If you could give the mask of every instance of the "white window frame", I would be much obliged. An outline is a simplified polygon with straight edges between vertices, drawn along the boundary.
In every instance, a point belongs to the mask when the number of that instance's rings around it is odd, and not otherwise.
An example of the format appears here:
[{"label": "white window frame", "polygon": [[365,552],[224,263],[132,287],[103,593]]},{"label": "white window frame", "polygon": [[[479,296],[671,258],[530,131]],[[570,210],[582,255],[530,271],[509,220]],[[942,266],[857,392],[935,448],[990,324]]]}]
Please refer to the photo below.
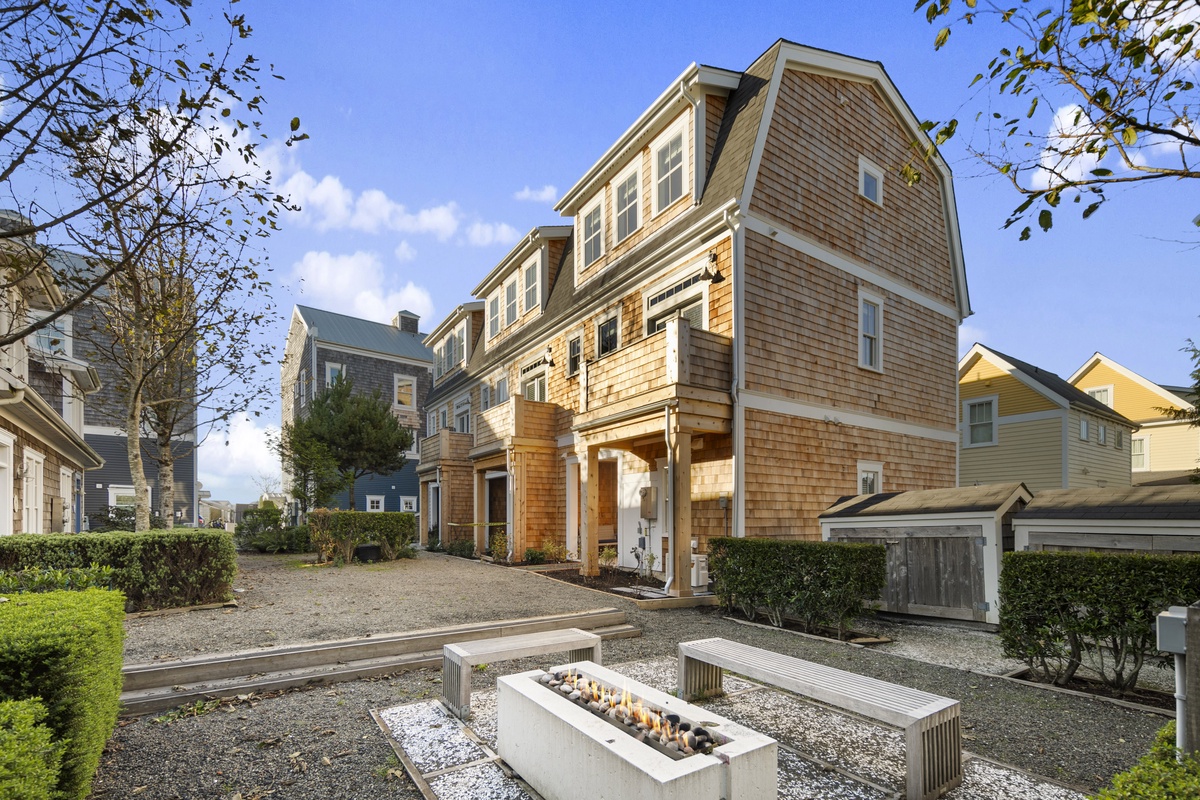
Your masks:
[{"label": "white window frame", "polygon": [[499,335],[501,328],[501,313],[500,306],[502,289],[497,289],[488,299],[488,338],[492,339]]},{"label": "white window frame", "polygon": [[439,412],[439,430],[449,428],[449,411],[447,407],[443,406]]},{"label": "white window frame", "polygon": [[514,274],[504,285],[503,289],[504,293],[504,327],[506,328],[516,322],[519,318],[519,311],[518,304],[519,300],[518,283],[518,276]]},{"label": "white window frame", "polygon": [[59,468],[59,496],[63,503],[63,510],[62,528],[63,532],[74,532],[74,491],[74,472],[64,467]]},{"label": "white window frame", "polygon": [[[962,448],[968,448],[994,446],[998,444],[998,411],[999,405],[997,393],[993,395],[983,396],[964,400],[962,404]],[[990,404],[992,409],[991,428],[991,440],[975,443],[971,443],[971,406]]]},{"label": "white window frame", "polygon": [[[460,433],[472,433],[472,423],[471,400],[469,394],[456,399],[453,407],[454,431]],[[460,430],[459,421],[462,416],[466,416],[466,430]]]},{"label": "white window frame", "polygon": [[[70,358],[73,354],[73,319],[71,315],[64,315],[48,325],[43,326],[30,334],[27,340],[33,349],[46,355],[64,354]],[[50,312],[41,310],[28,310],[28,316],[32,322],[38,322],[49,316]],[[58,344],[51,344],[51,340],[55,338],[53,331],[58,333]]]},{"label": "white window frame", "polygon": [[12,535],[15,516],[15,481],[14,472],[15,438],[6,431],[0,430],[0,535]]},{"label": "white window frame", "polygon": [[[668,128],[651,143],[650,149],[652,178],[651,187],[653,210],[652,216],[656,217],[676,204],[689,195],[690,187],[688,170],[690,163],[690,144],[688,134],[687,114],[684,114],[682,118]],[[678,135],[681,139],[681,191],[678,197],[664,205],[659,205],[659,185],[660,179],[658,157],[660,150],[671,142]]]},{"label": "white window frame", "polygon": [[39,534],[44,532],[45,504],[45,455],[26,447],[23,452],[22,465],[22,533],[34,533]]},{"label": "white window frame", "polygon": [[492,407],[491,396],[492,390],[490,385],[486,382],[480,384],[480,403],[481,411],[487,411]]},{"label": "white window frame", "polygon": [[1080,416],[1079,425],[1079,439],[1086,442],[1090,440],[1090,430],[1088,418]]},{"label": "white window frame", "polygon": [[[624,241],[641,229],[643,221],[642,206],[642,188],[641,158],[640,154],[629,167],[612,182],[612,196],[614,240],[618,244]],[[635,195],[632,207],[636,214],[635,224],[622,236],[620,232],[622,212],[629,210],[630,206],[621,209],[619,197],[619,189],[633,176],[635,187]]]},{"label": "white window frame", "polygon": [[[857,477],[856,490],[855,494],[875,494],[883,492],[883,462],[859,460],[857,463]],[[875,484],[874,491],[870,492],[863,491],[863,484],[864,478],[869,475],[872,476]]]},{"label": "white window frame", "polygon": [[[394,373],[393,402],[393,408],[408,408],[415,411],[417,407],[416,403],[417,383],[414,377],[398,373]],[[399,402],[399,392],[401,385],[409,385],[411,392],[411,403],[407,405]]]},{"label": "white window frame", "polygon": [[[1148,434],[1139,436],[1135,435],[1130,437],[1131,444],[1130,448],[1131,464],[1131,470],[1134,472],[1146,472],[1151,470],[1151,438]],[[1141,455],[1143,463],[1142,467],[1134,466],[1133,458],[1138,454],[1134,452],[1135,445],[1139,443],[1143,446]]]},{"label": "white window frame", "polygon": [[[109,507],[122,507],[135,508],[132,505],[128,506],[116,503],[118,496],[123,495],[133,496],[135,491],[132,485],[111,484],[107,487],[108,501]],[[151,507],[151,512],[153,515],[152,490],[152,486],[148,484],[146,488],[147,498],[148,503]]]},{"label": "white window frame", "polygon": [[341,376],[344,381],[346,374],[345,364],[341,362],[333,362],[325,361],[325,385],[327,389],[334,383],[334,374],[335,369]]},{"label": "white window frame", "polygon": [[418,499],[416,496],[400,496],[400,508],[402,513],[417,513],[418,509],[417,503]]},{"label": "white window frame", "polygon": [[[527,400],[538,402],[546,402],[548,398],[547,391],[548,378],[545,369],[529,373],[521,377],[521,390],[522,396]],[[535,391],[535,397],[529,397],[527,388],[531,385],[540,387],[540,391]]]},{"label": "white window frame", "polygon": [[427,436],[431,436],[435,434],[437,430],[437,414],[434,410],[427,412]]},{"label": "white window frame", "polygon": [[511,395],[508,386],[508,378],[507,374],[501,374],[492,382],[493,388],[493,406],[506,402],[510,399]]},{"label": "white window frame", "polygon": [[[1113,403],[1114,399],[1114,384],[1089,387],[1083,390],[1087,394],[1094,399],[1110,408],[1114,407]],[[1107,392],[1108,402],[1101,400],[1095,396],[1094,392]]]},{"label": "white window frame", "polygon": [[[604,357],[619,350],[621,346],[621,322],[620,307],[616,309],[606,313],[597,318],[594,329],[594,348],[595,358],[599,359]],[[615,325],[616,343],[612,350],[605,352],[601,352],[601,328],[609,322],[615,320]]]},{"label": "white window frame", "polygon": [[[876,372],[883,373],[885,304],[883,296],[860,289],[858,293],[856,351],[857,349],[857,363],[860,368]],[[870,363],[865,356],[863,344],[866,337],[864,307],[867,303],[876,307],[874,341],[874,350],[875,354],[874,363]]]},{"label": "white window frame", "polygon": [[[657,321],[669,316],[672,312],[693,304],[698,298],[702,305],[702,323],[705,330],[709,329],[709,282],[698,278],[708,257],[706,250],[699,260],[694,259],[684,268],[672,272],[670,276],[653,284],[643,292],[643,318],[646,328],[646,336],[655,333],[654,326]],[[689,280],[691,284],[681,290],[676,294],[657,303],[653,302],[661,293]]]},{"label": "white window frame", "polygon": [[[541,270],[540,255],[536,255],[521,267],[521,274],[524,291],[522,297],[524,305],[524,313],[541,309],[541,285],[540,276]],[[532,285],[529,280],[532,273],[533,278]],[[530,299],[531,290],[533,295]]]},{"label": "white window frame", "polygon": [[[866,199],[879,206],[884,206],[884,172],[877,164],[860,155],[858,161],[859,166],[858,177],[858,193]],[[868,175],[876,181],[877,197],[871,197],[866,190],[866,179]]]},{"label": "white window frame", "polygon": [[[366,511],[369,513],[381,513],[385,511],[385,495],[366,495]],[[372,507],[372,503],[377,503],[379,507]]]},{"label": "white window frame", "polygon": [[1097,443],[1101,446],[1107,446],[1107,429],[1106,425],[1102,423],[1098,423],[1097,428]]},{"label": "white window frame", "polygon": [[1123,449],[1124,435],[1124,431],[1120,428],[1116,428],[1114,432],[1115,447],[1118,451]]},{"label": "white window frame", "polygon": [[297,403],[299,408],[304,408],[306,404],[308,392],[308,376],[306,368],[300,368],[297,380]]},{"label": "white window frame", "polygon": [[[580,242],[579,256],[582,269],[586,269],[601,261],[606,253],[605,240],[605,220],[603,210],[603,190],[595,200],[581,211],[579,220]],[[594,236],[590,237],[586,234],[588,218],[594,213],[598,215],[599,226]],[[587,256],[588,244],[595,238],[598,242],[598,253],[589,261]]]},{"label": "white window frame", "polygon": [[[566,373],[568,377],[577,375],[581,370],[583,359],[583,354],[582,341],[583,337],[581,332],[576,332],[568,337],[566,351],[567,349],[566,362]],[[578,352],[572,369],[572,359],[571,348],[572,344],[578,345]]]}]

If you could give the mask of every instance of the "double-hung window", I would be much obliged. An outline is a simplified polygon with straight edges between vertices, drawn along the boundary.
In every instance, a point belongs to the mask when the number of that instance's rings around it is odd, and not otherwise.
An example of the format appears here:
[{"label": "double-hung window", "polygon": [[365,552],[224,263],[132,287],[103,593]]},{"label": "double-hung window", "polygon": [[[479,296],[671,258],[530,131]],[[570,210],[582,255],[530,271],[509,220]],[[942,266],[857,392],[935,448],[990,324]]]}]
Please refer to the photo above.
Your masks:
[{"label": "double-hung window", "polygon": [[656,211],[660,212],[682,197],[684,192],[684,131],[680,129],[656,146],[654,153],[656,204]]},{"label": "double-hung window", "polygon": [[415,380],[410,377],[395,374],[394,379],[395,388],[394,401],[394,406],[400,409],[411,410],[415,409],[414,401],[415,395]]},{"label": "double-hung window", "polygon": [[640,175],[638,171],[634,170],[616,184],[615,191],[616,217],[616,239],[619,243],[639,228],[639,193],[638,188]]},{"label": "double-hung window", "polygon": [[1135,436],[1130,439],[1131,463],[1131,467],[1133,471],[1147,471],[1150,467],[1150,450],[1148,437],[1142,436]]},{"label": "double-hung window", "polygon": [[303,408],[306,404],[308,392],[308,374],[306,369],[301,369],[296,383],[296,403],[298,407]]},{"label": "double-hung window", "polygon": [[518,316],[517,303],[517,280],[515,275],[505,287],[505,326],[511,325],[516,322]]},{"label": "double-hung window", "polygon": [[966,439],[965,446],[970,447],[992,445],[997,444],[996,425],[996,413],[997,397],[991,397],[985,399],[964,401],[964,418],[966,425]]},{"label": "double-hung window", "polygon": [[860,494],[874,494],[882,491],[882,462],[859,461],[857,465],[858,469],[858,489]]},{"label": "double-hung window", "polygon": [[575,375],[579,372],[581,363],[581,339],[578,335],[570,339],[568,343],[568,351],[567,372],[568,376]]},{"label": "double-hung window", "polygon": [[507,376],[502,376],[495,381],[494,388],[494,392],[493,403],[497,405],[508,401],[509,397]]},{"label": "double-hung window", "polygon": [[585,267],[589,266],[599,260],[603,253],[603,234],[602,203],[597,202],[595,206],[583,213],[583,250],[584,258],[583,262]]},{"label": "double-hung window", "polygon": [[872,295],[860,294],[859,303],[859,366],[878,371],[882,371],[882,337],[883,303],[882,299]]},{"label": "double-hung window", "polygon": [[617,350],[619,345],[618,338],[618,320],[616,316],[612,316],[597,324],[597,335],[596,350],[597,356],[601,357]]},{"label": "double-hung window", "polygon": [[468,397],[456,401],[454,411],[454,429],[459,433],[471,433],[471,407],[470,398]]},{"label": "double-hung window", "polygon": [[1081,418],[1079,424],[1079,439],[1083,441],[1088,441],[1090,437],[1089,432],[1089,420],[1086,418]]},{"label": "double-hung window", "polygon": [[1112,387],[1097,387],[1085,390],[1089,396],[1098,401],[1111,408],[1112,406]]},{"label": "double-hung window", "polygon": [[497,336],[500,330],[500,297],[498,293],[493,295],[489,298],[488,313],[488,322],[489,338],[493,338]]},{"label": "double-hung window", "polygon": [[332,386],[340,379],[345,379],[345,368],[343,364],[332,362],[326,362],[326,387]]},{"label": "double-hung window", "polygon": [[525,267],[524,272],[524,286],[525,290],[524,299],[524,311],[528,312],[540,306],[539,279],[539,272],[540,266],[536,258],[534,262]]}]

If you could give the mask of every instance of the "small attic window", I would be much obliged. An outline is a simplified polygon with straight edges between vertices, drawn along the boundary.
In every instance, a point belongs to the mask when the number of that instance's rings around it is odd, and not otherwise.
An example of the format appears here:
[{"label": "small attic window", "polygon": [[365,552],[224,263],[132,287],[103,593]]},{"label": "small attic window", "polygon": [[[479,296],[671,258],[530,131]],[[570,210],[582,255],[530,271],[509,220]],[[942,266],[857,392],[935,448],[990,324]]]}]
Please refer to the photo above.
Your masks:
[{"label": "small attic window", "polygon": [[867,159],[860,156],[859,161],[859,192],[862,196],[879,205],[883,206],[883,189],[884,173],[879,167]]}]

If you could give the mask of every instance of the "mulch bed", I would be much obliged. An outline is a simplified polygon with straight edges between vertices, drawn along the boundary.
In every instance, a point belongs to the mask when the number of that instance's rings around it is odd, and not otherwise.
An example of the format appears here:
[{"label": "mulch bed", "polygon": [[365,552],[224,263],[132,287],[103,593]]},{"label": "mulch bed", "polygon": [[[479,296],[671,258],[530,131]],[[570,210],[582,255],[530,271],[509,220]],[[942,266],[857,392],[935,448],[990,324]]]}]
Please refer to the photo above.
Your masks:
[{"label": "mulch bed", "polygon": [[[1137,688],[1122,695],[1099,681],[1075,677],[1066,685],[1057,687],[1100,697],[1119,700],[1169,711],[1174,711],[1176,706],[1175,699],[1172,693],[1142,688]],[[1027,672],[1008,676],[1017,680],[1033,684],[1052,685],[1038,679],[1032,672]]]},{"label": "mulch bed", "polygon": [[641,589],[654,592],[661,589],[662,581],[640,577],[635,573],[623,570],[606,570],[599,576],[590,577],[579,574],[577,565],[571,565],[571,568],[538,570],[542,575],[564,582],[614,594],[626,598],[633,596],[629,591],[615,591],[619,588],[636,590]]}]

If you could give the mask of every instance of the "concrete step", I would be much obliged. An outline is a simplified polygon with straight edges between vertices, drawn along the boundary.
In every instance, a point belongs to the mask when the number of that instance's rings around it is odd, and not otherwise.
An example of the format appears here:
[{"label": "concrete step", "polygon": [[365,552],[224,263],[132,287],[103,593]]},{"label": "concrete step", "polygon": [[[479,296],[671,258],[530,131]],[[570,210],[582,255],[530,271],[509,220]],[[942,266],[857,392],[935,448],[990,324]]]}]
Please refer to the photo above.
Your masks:
[{"label": "concrete step", "polygon": [[[356,641],[314,646],[293,653],[297,657],[279,661],[243,659],[236,654],[226,661],[211,656],[203,660],[212,669],[198,673],[199,663],[186,664],[187,669],[172,673],[168,670],[138,671],[138,685],[131,687],[127,684],[121,696],[123,716],[136,716],[194,703],[201,700],[275,691],[300,686],[336,683],[421,668],[440,668],[443,662],[441,646],[412,651],[405,646],[404,651],[361,657],[364,651],[354,647]],[[641,629],[622,622],[591,629],[605,640],[641,636]],[[528,632],[511,622],[493,623],[501,627],[492,631],[491,636]],[[235,672],[250,664],[261,666],[274,663],[275,669]],[[168,680],[155,684],[148,683],[151,675],[162,678],[187,676],[188,680]],[[447,643],[469,639],[452,638]],[[429,632],[411,635],[421,637]],[[278,668],[279,663],[288,663],[282,668]]]}]

